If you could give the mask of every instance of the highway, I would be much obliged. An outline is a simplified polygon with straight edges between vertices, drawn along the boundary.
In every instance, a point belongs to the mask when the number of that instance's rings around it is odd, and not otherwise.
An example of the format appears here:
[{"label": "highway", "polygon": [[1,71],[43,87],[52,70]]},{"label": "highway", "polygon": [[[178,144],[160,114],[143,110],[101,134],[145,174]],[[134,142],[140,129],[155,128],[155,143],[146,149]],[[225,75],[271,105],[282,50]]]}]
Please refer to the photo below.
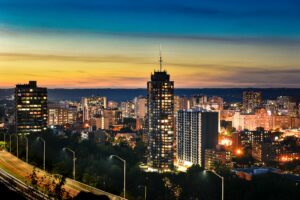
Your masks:
[{"label": "highway", "polygon": [[45,200],[50,199],[49,197],[41,192],[30,186],[26,184],[20,180],[12,176],[5,171],[1,169],[0,170],[0,182],[4,184],[11,190],[21,194],[27,199],[37,200],[35,199],[41,200]]},{"label": "highway", "polygon": [[[28,189],[29,185],[25,184],[29,182],[28,177],[33,171],[34,166],[30,165],[4,150],[0,150],[0,177],[4,180],[12,180],[18,184],[20,189]],[[124,198],[101,190],[87,185],[77,181],[67,178],[64,188],[69,194],[71,197],[75,197],[81,191],[90,192],[97,195],[106,195],[112,200],[123,200]],[[40,169],[38,169],[37,173],[37,177],[41,178],[45,175],[51,179],[51,176],[54,179],[52,174],[50,174]],[[38,198],[43,199],[44,197]],[[39,192],[42,194],[44,193]]]}]

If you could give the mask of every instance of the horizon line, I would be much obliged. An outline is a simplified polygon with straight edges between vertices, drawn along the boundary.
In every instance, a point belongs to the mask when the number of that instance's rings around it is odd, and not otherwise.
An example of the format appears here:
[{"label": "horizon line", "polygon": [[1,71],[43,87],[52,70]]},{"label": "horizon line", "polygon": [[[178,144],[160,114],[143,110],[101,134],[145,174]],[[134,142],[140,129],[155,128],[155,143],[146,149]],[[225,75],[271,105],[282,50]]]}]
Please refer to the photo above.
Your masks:
[{"label": "horizon line", "polygon": [[[300,87],[194,87],[178,87],[173,89],[179,89],[300,89]],[[120,89],[129,90],[133,90],[140,89],[145,90],[148,88],[54,88],[42,86],[37,86],[39,87],[48,88],[46,89],[55,90],[85,90],[106,89],[115,90]],[[15,87],[5,88],[1,88],[0,86],[0,90],[11,90],[15,89]]]}]

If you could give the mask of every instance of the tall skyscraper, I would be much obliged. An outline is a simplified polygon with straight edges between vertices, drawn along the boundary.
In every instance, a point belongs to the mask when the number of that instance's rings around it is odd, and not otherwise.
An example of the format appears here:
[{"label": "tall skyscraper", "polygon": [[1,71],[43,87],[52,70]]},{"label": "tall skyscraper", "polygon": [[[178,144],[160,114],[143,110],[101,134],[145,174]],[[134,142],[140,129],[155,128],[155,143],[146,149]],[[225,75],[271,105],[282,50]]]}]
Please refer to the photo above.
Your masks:
[{"label": "tall skyscraper", "polygon": [[29,81],[29,84],[20,84],[16,85],[15,92],[15,115],[16,131],[18,134],[22,134],[37,133],[47,129],[47,124],[48,117],[47,106],[47,89],[45,88],[37,87],[36,81]]},{"label": "tall skyscraper", "polygon": [[205,163],[204,159],[205,157],[205,150],[215,148],[218,143],[218,112],[207,111],[199,108],[193,108],[195,109],[183,110],[179,110],[177,116],[176,131],[177,153],[177,157],[179,164],[189,166],[193,164],[198,164],[203,167]]},{"label": "tall skyscraper", "polygon": [[149,151],[148,162],[149,170],[161,172],[169,171],[173,169],[174,153],[174,132],[173,128],[174,120],[174,82],[170,80],[170,75],[166,71],[162,71],[162,58],[160,55],[160,70],[153,73],[155,74],[151,74],[151,81],[148,81],[147,85],[148,99],[147,103],[148,107],[147,111],[148,117],[148,126],[149,136],[148,153]]},{"label": "tall skyscraper", "polygon": [[254,112],[257,107],[261,106],[262,100],[261,96],[261,92],[249,91],[244,91],[243,94],[243,106],[244,112],[249,113],[250,113]]}]

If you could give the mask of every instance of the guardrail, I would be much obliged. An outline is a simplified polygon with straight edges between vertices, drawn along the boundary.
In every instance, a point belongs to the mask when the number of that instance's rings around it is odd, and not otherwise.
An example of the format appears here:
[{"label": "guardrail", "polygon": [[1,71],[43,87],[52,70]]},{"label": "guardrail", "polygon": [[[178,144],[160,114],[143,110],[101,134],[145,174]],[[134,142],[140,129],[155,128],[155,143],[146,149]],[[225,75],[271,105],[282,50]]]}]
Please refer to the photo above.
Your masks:
[{"label": "guardrail", "polygon": [[2,169],[0,169],[0,176],[2,179],[1,183],[2,182],[3,183],[12,189],[13,189],[18,192],[25,196],[29,199],[37,199],[46,200],[51,199],[49,196],[43,193],[28,185],[22,181],[15,177],[9,174],[9,173]]},{"label": "guardrail", "polygon": [[[81,188],[86,190],[86,192],[90,192],[96,195],[104,195],[108,196],[111,200],[127,200],[124,198],[99,189],[88,185],[78,181],[68,178],[66,178],[66,183],[69,182],[74,184],[75,187],[76,185]],[[15,177],[11,175],[3,169],[0,168],[0,175],[6,176],[6,178],[9,178],[15,181],[20,187],[21,185],[24,187],[30,188],[35,194],[40,196],[40,199],[51,199],[47,195],[36,189],[26,184],[22,181]],[[36,167],[39,171],[45,171],[41,169],[40,169]],[[50,175],[52,175],[46,171],[44,172]],[[26,163],[29,165],[31,164]]]},{"label": "guardrail", "polygon": [[115,195],[105,191],[99,189],[88,185],[72,179],[67,178],[67,181],[72,182],[78,184],[81,188],[85,189],[90,192],[97,195],[104,195],[108,196],[111,200],[126,200],[125,198]]}]

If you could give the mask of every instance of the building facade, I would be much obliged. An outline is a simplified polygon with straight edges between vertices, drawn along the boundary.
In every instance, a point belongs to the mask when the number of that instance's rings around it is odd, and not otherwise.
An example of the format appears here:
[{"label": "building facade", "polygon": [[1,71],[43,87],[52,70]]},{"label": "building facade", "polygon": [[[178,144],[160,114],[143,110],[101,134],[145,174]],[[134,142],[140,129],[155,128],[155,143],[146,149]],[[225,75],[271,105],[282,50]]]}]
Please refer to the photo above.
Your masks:
[{"label": "building facade", "polygon": [[15,92],[15,116],[16,134],[22,134],[39,133],[47,129],[48,112],[47,107],[47,89],[45,88],[37,87],[36,81],[29,81],[29,84],[20,84],[16,85]]},{"label": "building facade", "polygon": [[206,149],[205,152],[205,169],[210,170],[215,170],[216,165],[219,163],[224,165],[228,168],[231,169],[232,167],[232,155],[230,151],[227,151],[223,149]]},{"label": "building facade", "polygon": [[214,149],[218,143],[218,113],[197,108],[198,109],[182,110],[178,111],[177,118],[176,136],[177,148],[177,157],[179,165],[187,165],[198,164],[203,167],[205,163],[205,149]]},{"label": "building facade", "polygon": [[82,102],[83,118],[83,122],[86,122],[94,118],[99,118],[103,109],[106,109],[107,105],[107,101],[106,97],[84,97],[83,99],[82,97]]},{"label": "building facade", "polygon": [[147,89],[148,97],[147,95],[148,131],[149,136],[148,149],[148,164],[149,170],[157,171],[161,172],[173,170],[174,150],[174,126],[173,128],[174,120],[174,82],[170,80],[170,75],[165,71],[155,71],[151,76],[151,81],[149,81],[147,85]]},{"label": "building facade", "polygon": [[243,111],[246,113],[250,113],[254,112],[255,108],[261,106],[262,101],[261,92],[249,91],[244,91],[243,94]]}]

